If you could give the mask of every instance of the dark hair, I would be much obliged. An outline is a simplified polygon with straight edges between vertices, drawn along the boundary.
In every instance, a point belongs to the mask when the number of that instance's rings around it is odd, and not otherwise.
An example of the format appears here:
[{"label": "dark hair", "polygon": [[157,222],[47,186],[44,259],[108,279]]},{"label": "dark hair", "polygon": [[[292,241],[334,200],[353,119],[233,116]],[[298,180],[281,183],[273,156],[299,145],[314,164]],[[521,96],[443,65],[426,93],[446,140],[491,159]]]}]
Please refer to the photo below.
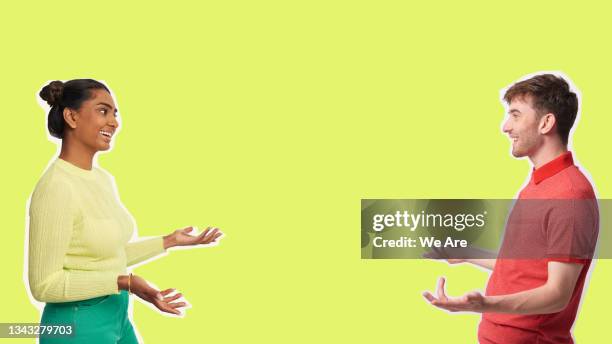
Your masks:
[{"label": "dark hair", "polygon": [[81,107],[82,103],[92,97],[92,89],[103,89],[110,93],[110,91],[104,84],[92,79],[76,79],[65,82],[59,81],[52,81],[39,92],[39,96],[48,103],[51,107],[48,114],[48,129],[51,135],[63,140],[64,134],[65,122],[63,116],[63,112],[66,107],[77,110]]},{"label": "dark hair", "polygon": [[555,116],[557,131],[563,143],[567,145],[570,130],[574,123],[578,112],[578,99],[576,94],[570,90],[569,85],[563,78],[552,74],[541,74],[514,84],[507,90],[504,96],[504,100],[509,104],[514,98],[528,95],[532,97],[533,101],[532,105],[539,116],[543,115],[550,112]]}]

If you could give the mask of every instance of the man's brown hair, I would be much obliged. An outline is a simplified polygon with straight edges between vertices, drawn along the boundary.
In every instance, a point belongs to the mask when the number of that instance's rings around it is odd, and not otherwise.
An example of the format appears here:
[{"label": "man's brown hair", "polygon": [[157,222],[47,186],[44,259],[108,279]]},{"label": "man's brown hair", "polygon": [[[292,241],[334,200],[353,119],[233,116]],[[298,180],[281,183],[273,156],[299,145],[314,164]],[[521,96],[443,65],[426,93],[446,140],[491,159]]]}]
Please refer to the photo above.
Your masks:
[{"label": "man's brown hair", "polygon": [[508,104],[515,98],[523,98],[530,95],[532,99],[532,105],[538,115],[541,116],[547,113],[551,113],[555,116],[557,131],[563,143],[567,145],[570,130],[574,123],[577,115],[578,107],[578,99],[576,94],[570,90],[569,84],[561,77],[551,74],[541,74],[514,84],[505,92],[504,99]]}]

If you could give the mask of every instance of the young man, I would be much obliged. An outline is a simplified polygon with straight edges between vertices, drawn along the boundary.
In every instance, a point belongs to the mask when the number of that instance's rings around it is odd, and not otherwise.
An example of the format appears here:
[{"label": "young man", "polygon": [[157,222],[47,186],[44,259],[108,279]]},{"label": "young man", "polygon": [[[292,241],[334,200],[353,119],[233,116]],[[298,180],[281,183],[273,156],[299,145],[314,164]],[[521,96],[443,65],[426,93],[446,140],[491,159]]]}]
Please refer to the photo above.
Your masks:
[{"label": "young man", "polygon": [[446,297],[444,290],[444,278],[439,279],[437,297],[425,291],[424,296],[432,305],[451,311],[470,311],[483,313],[478,332],[479,341],[484,344],[499,343],[509,344],[528,343],[573,343],[571,331],[576,315],[598,234],[599,218],[595,193],[589,181],[573,162],[572,154],[567,148],[570,131],[576,119],[578,108],[578,98],[563,78],[550,74],[542,74],[516,83],[505,91],[504,99],[508,104],[508,115],[502,130],[512,140],[512,156],[517,157],[528,157],[533,165],[530,181],[522,190],[506,224],[506,233],[497,259],[448,259],[449,263],[469,262],[493,270],[484,295],[478,292],[471,292],[457,298]]}]

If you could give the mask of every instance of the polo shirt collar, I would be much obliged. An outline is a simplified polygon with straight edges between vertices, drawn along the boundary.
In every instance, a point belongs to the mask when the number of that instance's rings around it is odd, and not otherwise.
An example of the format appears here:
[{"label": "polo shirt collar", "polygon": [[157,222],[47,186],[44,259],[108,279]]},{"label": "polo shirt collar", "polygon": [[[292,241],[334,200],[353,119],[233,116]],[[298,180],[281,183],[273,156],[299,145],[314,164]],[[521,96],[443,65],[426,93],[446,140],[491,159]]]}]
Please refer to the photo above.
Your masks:
[{"label": "polo shirt collar", "polygon": [[537,169],[533,168],[532,173],[532,178],[535,184],[538,184],[547,178],[551,177],[560,172],[566,168],[574,165],[572,154],[569,150],[556,158]]}]

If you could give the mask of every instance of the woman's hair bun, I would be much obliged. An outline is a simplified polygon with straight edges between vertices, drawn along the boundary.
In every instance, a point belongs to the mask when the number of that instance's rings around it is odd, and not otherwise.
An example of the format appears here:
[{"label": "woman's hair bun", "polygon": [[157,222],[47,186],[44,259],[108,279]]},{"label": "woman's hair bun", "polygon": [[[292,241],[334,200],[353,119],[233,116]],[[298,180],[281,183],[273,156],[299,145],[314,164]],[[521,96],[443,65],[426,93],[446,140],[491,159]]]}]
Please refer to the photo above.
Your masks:
[{"label": "woman's hair bun", "polygon": [[59,104],[61,102],[64,85],[62,81],[57,80],[51,82],[47,85],[43,87],[39,94],[41,98],[47,102],[52,107]]}]

